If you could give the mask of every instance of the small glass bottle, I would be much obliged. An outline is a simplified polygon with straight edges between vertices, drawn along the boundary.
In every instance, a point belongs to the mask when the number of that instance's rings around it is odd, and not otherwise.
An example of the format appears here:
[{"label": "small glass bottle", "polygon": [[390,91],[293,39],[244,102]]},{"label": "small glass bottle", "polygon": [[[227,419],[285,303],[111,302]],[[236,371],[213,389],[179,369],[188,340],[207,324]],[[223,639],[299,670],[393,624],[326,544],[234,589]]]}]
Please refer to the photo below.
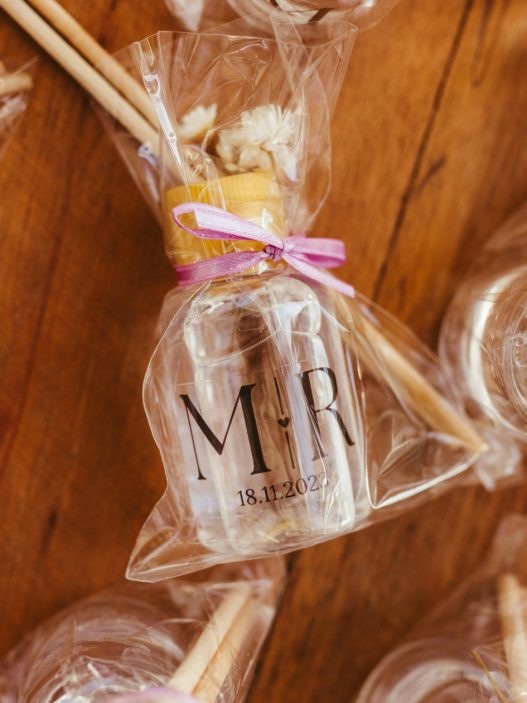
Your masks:
[{"label": "small glass bottle", "polygon": [[[183,627],[174,625],[173,609],[158,607],[143,597],[124,591],[103,593],[72,606],[42,625],[22,642],[8,657],[6,667],[6,682],[13,695],[12,700],[27,703],[53,703],[68,700],[102,703],[114,697],[151,687],[163,686],[181,662],[182,652],[180,641],[185,633]],[[162,589],[152,589],[154,594],[162,593]]]},{"label": "small glass bottle", "polygon": [[[162,316],[173,320],[158,349],[165,361],[155,365],[145,384],[147,412],[151,415],[148,388],[152,383],[166,391],[154,401],[166,427],[177,428],[178,442],[158,440],[166,464],[183,463],[190,506],[201,543],[211,550],[253,555],[296,549],[353,528],[355,513],[353,478],[360,476],[356,424],[358,402],[346,365],[346,352],[333,311],[333,295],[281,265],[270,264],[233,278],[178,291],[167,298]],[[284,234],[282,204],[273,175],[258,173],[227,177],[214,184],[201,184],[201,190],[176,187],[167,194],[168,209],[191,198],[211,203],[211,192],[221,189],[223,206],[230,211]],[[164,229],[168,234],[167,251],[173,262],[182,263],[233,250],[231,243],[213,241],[204,244],[173,225]],[[176,444],[187,449],[171,457]]]},{"label": "small glass bottle", "polygon": [[92,596],[65,609],[40,625],[0,660],[0,692],[2,703],[142,703],[241,703],[245,699],[258,654],[274,618],[277,600],[283,586],[284,563],[277,559],[268,559],[234,568],[218,568],[208,572],[202,579],[190,581],[172,579],[153,585],[124,584]]},{"label": "small glass bottle", "polygon": [[461,286],[449,307],[442,326],[440,342],[440,355],[452,371],[461,387],[469,412],[476,418],[510,432],[515,438],[523,441],[527,440],[527,258],[524,242],[517,239],[504,247],[492,247],[492,255],[486,267]]},{"label": "small glass bottle", "polygon": [[[470,643],[452,639],[438,637],[413,641],[400,647],[384,658],[367,679],[357,698],[356,703],[469,703],[500,703],[500,698],[483,670],[472,657]],[[500,675],[496,672],[496,678],[500,680]]]}]

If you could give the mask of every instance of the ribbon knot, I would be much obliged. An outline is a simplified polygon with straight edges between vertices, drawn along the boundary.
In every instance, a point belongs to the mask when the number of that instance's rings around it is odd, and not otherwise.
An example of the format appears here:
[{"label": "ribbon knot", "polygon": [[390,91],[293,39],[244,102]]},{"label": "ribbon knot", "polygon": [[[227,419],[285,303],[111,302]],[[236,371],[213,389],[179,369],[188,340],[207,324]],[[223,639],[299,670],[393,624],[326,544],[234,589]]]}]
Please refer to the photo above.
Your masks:
[{"label": "ribbon knot", "polygon": [[273,262],[277,263],[282,260],[285,249],[285,246],[279,247],[274,245],[268,244],[263,249],[263,250]]},{"label": "ribbon knot", "polygon": [[[256,266],[267,259],[277,263],[283,261],[303,275],[317,282],[335,289],[351,297],[356,293],[352,286],[339,280],[323,269],[341,266],[346,261],[344,245],[341,240],[326,238],[308,238],[301,234],[292,235],[283,239],[255,223],[236,216],[221,208],[201,203],[188,202],[173,208],[172,214],[177,226],[194,236],[205,240],[248,241],[263,244],[263,248],[248,249],[218,256],[191,264],[175,266],[180,285],[198,284],[218,278],[236,275]],[[180,219],[182,215],[194,213],[197,228],[189,227]]]}]

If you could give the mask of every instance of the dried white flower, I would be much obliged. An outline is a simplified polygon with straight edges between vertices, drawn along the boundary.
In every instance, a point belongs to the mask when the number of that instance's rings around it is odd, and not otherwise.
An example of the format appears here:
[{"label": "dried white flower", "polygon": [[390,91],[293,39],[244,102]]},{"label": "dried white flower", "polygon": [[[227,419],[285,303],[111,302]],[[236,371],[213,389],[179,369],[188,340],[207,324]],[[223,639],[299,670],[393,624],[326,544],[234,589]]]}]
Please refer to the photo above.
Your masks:
[{"label": "dried white flower", "polygon": [[242,113],[240,123],[233,127],[220,131],[216,148],[217,154],[224,162],[226,170],[234,172],[242,172],[256,169],[273,170],[294,182],[297,178],[297,165],[300,146],[301,122],[301,114],[298,110],[292,111],[270,103]]},{"label": "dried white flower", "polygon": [[184,115],[180,121],[178,133],[182,142],[187,143],[197,142],[201,140],[210,129],[214,126],[217,114],[217,104],[212,104],[207,107],[200,105],[191,110]]},{"label": "dried white flower", "polygon": [[187,29],[194,32],[198,31],[204,9],[204,0],[167,0],[167,5],[169,9],[177,18],[181,20]]}]

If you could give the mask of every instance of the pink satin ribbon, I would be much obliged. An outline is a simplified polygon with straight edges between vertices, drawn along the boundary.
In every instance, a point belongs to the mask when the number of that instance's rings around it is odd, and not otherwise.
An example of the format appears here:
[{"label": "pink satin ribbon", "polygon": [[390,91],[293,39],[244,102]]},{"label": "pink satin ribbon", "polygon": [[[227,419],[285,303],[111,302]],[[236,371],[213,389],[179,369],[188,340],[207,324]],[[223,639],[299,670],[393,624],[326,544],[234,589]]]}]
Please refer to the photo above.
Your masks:
[{"label": "pink satin ribbon", "polygon": [[[175,207],[172,211],[173,218],[178,226],[192,235],[207,240],[215,239],[230,241],[253,241],[264,245],[264,249],[238,251],[186,265],[179,265],[175,267],[180,285],[198,284],[218,278],[227,277],[239,274],[266,260],[277,262],[281,260],[308,278],[330,287],[350,297],[356,294],[352,286],[339,280],[323,269],[341,266],[346,260],[344,244],[341,240],[325,238],[307,238],[303,235],[293,235],[282,239],[273,233],[254,223],[236,216],[221,208],[201,203],[188,202]],[[198,228],[187,227],[179,217],[193,212]]]}]

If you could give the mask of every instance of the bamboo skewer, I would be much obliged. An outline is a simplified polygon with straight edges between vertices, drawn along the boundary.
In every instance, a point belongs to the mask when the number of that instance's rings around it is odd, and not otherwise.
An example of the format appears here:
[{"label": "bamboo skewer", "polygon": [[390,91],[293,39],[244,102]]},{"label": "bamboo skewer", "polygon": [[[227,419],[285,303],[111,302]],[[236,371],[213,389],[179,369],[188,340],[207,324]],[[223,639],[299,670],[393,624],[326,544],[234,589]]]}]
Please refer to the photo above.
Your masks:
[{"label": "bamboo skewer", "polygon": [[207,671],[207,675],[202,678],[193,692],[194,697],[205,703],[214,703],[218,696],[230,672],[238,659],[244,643],[249,635],[254,621],[254,612],[257,607],[263,607],[254,600],[249,600],[241,612],[218,650]]},{"label": "bamboo skewer", "polygon": [[482,452],[487,448],[485,443],[465,417],[455,409],[389,341],[365,316],[361,321],[368,340],[375,350],[380,353],[388,369],[397,376],[397,381],[402,383],[415,410],[430,427],[437,431],[446,433],[460,439],[471,451]]},{"label": "bamboo skewer", "polygon": [[30,4],[61,34],[120,92],[124,95],[127,99],[150,123],[157,130],[157,115],[147,94],[143,88],[123,67],[120,63],[105,50],[56,0],[29,0]]},{"label": "bamboo skewer", "polygon": [[4,71],[0,70],[0,97],[16,93],[28,91],[32,88],[33,83],[30,75],[25,72],[4,76]]},{"label": "bamboo skewer", "polygon": [[[252,610],[255,606],[254,601],[249,602],[251,591],[250,583],[240,582],[223,600],[204,629],[197,641],[169,681],[167,685],[191,696],[211,666],[219,667],[218,659],[224,655],[224,643],[232,636],[237,642],[241,635],[239,631],[242,625],[236,625],[239,618],[245,623],[249,615],[248,609],[250,605]],[[205,703],[209,703],[208,698],[201,698]],[[213,697],[210,702],[214,701]]]},{"label": "bamboo skewer", "polygon": [[[395,393],[399,393],[402,385],[412,406],[418,415],[435,431],[446,433],[457,438],[470,450],[479,453],[486,450],[487,446],[468,420],[451,405],[436,389],[391,343],[367,318],[363,313],[358,323],[370,345],[381,357],[387,368],[396,378],[393,382],[389,375],[385,379]],[[339,295],[335,294],[334,298],[339,316],[349,319],[352,314]],[[360,344],[356,348],[358,355],[362,354],[366,361],[375,362],[370,351]]]},{"label": "bamboo skewer", "polygon": [[114,87],[53,29],[47,24],[45,20],[22,0],[0,0],[0,7],[16,22],[76,80],[93,98],[117,120],[142,144],[147,144],[156,155],[158,150],[158,132],[147,121]]},{"label": "bamboo skewer", "polygon": [[512,703],[525,703],[527,699],[527,633],[524,620],[525,610],[525,593],[517,578],[511,573],[501,575],[498,581],[498,607],[501,623],[504,647],[511,685]]}]

